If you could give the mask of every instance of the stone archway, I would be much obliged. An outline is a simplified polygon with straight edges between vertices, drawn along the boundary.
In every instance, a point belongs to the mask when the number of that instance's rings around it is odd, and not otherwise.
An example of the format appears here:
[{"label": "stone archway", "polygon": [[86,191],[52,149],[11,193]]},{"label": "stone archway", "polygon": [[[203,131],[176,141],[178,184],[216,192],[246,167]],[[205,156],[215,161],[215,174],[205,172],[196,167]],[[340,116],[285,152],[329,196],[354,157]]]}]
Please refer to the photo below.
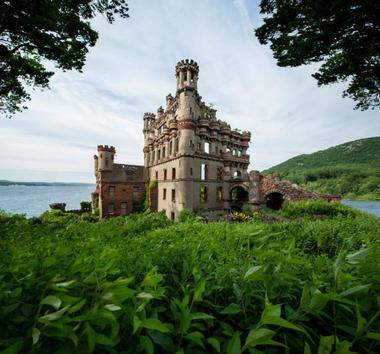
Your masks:
[{"label": "stone archway", "polygon": [[230,206],[232,210],[237,211],[242,211],[242,209],[243,205],[249,202],[249,192],[243,186],[239,185],[234,185],[230,190]]},{"label": "stone archway", "polygon": [[274,191],[270,191],[265,194],[265,203],[266,207],[271,209],[274,210],[280,210],[283,204],[286,199],[285,195],[280,191],[276,190],[272,190]]}]

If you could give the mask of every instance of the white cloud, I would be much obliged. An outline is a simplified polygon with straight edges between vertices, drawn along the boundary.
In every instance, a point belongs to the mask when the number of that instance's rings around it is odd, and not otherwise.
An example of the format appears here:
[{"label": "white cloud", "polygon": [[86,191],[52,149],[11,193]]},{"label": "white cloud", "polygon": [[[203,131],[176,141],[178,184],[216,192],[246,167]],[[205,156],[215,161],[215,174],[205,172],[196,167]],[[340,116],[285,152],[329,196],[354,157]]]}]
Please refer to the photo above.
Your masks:
[{"label": "white cloud", "polygon": [[[93,22],[101,35],[96,47],[91,49],[84,72],[57,73],[51,83],[51,91],[34,92],[29,110],[9,120],[3,120],[0,129],[0,156],[3,179],[10,170],[55,171],[53,175],[45,173],[46,179],[56,178],[62,170],[62,180],[71,180],[69,176],[92,182],[93,155],[98,144],[111,144],[117,147],[119,161],[131,163],[143,163],[142,114],[147,111],[155,111],[159,105],[163,105],[167,94],[175,89],[174,68],[177,61],[186,58],[193,58],[200,66],[199,91],[205,101],[214,103],[220,118],[229,122],[234,127],[252,131],[251,168],[263,169],[298,154],[308,153],[347,141],[380,134],[379,111],[353,112],[353,101],[341,98],[342,85],[319,89],[311,75],[316,67],[278,68],[270,50],[257,42],[252,29],[260,23],[259,11],[256,3],[240,0],[229,1],[211,0],[130,0],[130,18],[109,25],[100,17]],[[20,181],[26,172],[20,172]]]}]

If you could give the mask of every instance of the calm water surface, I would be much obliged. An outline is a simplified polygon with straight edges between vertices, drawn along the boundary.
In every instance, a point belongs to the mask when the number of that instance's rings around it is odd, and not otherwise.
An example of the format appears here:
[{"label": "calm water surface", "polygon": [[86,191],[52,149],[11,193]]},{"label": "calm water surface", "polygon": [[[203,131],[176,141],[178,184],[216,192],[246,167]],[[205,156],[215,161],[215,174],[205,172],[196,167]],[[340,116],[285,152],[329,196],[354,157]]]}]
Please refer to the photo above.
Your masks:
[{"label": "calm water surface", "polygon": [[362,201],[346,200],[342,200],[342,203],[353,208],[359,209],[360,210],[377,216],[380,217],[380,201]]},{"label": "calm water surface", "polygon": [[[82,201],[91,201],[91,192],[96,188],[93,186],[23,186],[18,185],[16,186],[0,186],[0,209],[10,213],[18,213],[25,214],[29,217],[33,216],[37,216],[49,209],[49,204],[56,202],[62,202],[66,203],[66,209],[79,209],[79,203]],[[359,201],[343,200],[342,203],[349,206],[380,217],[380,201]]]},{"label": "calm water surface", "polygon": [[0,186],[0,209],[10,213],[16,213],[25,214],[29,217],[34,216],[38,216],[45,211],[50,209],[49,204],[57,202],[65,202],[67,210],[80,208],[79,202],[84,201],[91,201],[91,192],[94,192],[95,187],[91,185],[79,186],[30,186],[14,185],[12,186]]}]

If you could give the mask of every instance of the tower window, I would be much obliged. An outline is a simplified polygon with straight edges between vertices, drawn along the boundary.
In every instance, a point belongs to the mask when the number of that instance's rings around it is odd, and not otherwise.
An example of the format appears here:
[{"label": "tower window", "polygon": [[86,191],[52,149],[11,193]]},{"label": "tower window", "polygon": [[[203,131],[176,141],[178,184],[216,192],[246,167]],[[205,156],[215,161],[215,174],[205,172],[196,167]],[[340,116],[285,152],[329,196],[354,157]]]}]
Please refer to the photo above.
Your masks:
[{"label": "tower window", "polygon": [[108,158],[106,158],[105,161],[105,165],[108,166]]},{"label": "tower window", "polygon": [[193,168],[190,168],[190,176],[193,176]]},{"label": "tower window", "polygon": [[178,152],[179,148],[179,140],[180,139],[176,138],[175,143],[175,152]]},{"label": "tower window", "polygon": [[163,200],[166,200],[166,188],[164,188],[163,191]]},{"label": "tower window", "polygon": [[172,155],[172,148],[173,146],[172,141],[170,141],[169,146],[169,155]]},{"label": "tower window", "polygon": [[201,177],[200,175],[201,180],[207,180],[208,178],[208,168],[207,164],[201,164]]},{"label": "tower window", "polygon": [[176,169],[174,168],[172,168],[172,179],[175,180],[176,178]]},{"label": "tower window", "polygon": [[158,171],[155,171],[155,179],[158,180]]},{"label": "tower window", "polygon": [[161,150],[159,149],[157,153],[157,159],[160,160],[161,156]]},{"label": "tower window", "polygon": [[164,146],[162,152],[162,157],[165,158],[166,153],[166,149]]},{"label": "tower window", "polygon": [[175,202],[176,198],[176,190],[174,189],[172,189],[171,194],[171,198],[172,202]]},{"label": "tower window", "polygon": [[208,188],[206,186],[202,186],[200,190],[200,202],[203,203],[207,202],[208,198]]},{"label": "tower window", "polygon": [[175,221],[175,213],[173,212],[171,212],[171,220],[174,221]]},{"label": "tower window", "polygon": [[187,72],[185,72],[184,75],[184,81],[187,81]]},{"label": "tower window", "polygon": [[208,154],[209,154],[210,150],[210,146],[209,142],[205,142],[204,147],[204,152]]},{"label": "tower window", "polygon": [[167,180],[167,169],[164,169],[164,180]]}]

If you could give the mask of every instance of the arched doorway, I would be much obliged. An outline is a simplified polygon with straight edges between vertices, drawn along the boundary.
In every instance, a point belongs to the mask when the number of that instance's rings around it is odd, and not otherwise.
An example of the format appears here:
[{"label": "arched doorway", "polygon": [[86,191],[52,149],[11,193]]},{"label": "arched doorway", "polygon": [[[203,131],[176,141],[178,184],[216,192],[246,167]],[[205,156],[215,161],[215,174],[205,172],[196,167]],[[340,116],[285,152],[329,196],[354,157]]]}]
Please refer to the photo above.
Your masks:
[{"label": "arched doorway", "polygon": [[242,206],[249,201],[249,194],[245,189],[240,186],[234,186],[230,191],[231,210],[236,211],[242,211]]},{"label": "arched doorway", "polygon": [[271,209],[274,210],[278,210],[281,208],[284,201],[284,197],[282,193],[278,192],[272,192],[266,195],[266,207]]}]

